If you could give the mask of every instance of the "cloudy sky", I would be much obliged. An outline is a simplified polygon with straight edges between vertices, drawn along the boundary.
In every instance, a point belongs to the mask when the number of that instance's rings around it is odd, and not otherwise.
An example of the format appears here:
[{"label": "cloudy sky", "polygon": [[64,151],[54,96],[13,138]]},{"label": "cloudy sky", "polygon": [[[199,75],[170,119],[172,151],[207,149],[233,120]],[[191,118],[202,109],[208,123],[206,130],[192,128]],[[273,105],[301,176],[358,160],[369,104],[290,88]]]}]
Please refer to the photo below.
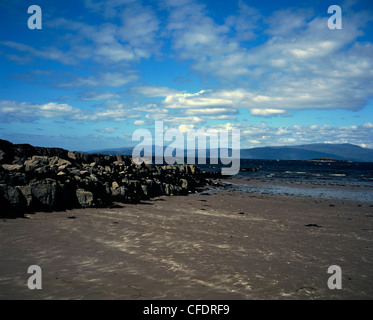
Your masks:
[{"label": "cloudy sky", "polygon": [[[217,130],[237,128],[241,130],[241,147],[250,147],[315,143],[351,143],[373,149],[373,2],[369,0],[352,1],[322,0],[303,1],[253,0],[97,0],[52,1],[48,0],[0,0],[0,138],[16,143],[25,143],[83,151],[135,145],[131,140],[133,132],[140,128],[153,130],[155,120],[163,120],[166,128]],[[27,12],[28,6],[38,4],[42,10],[42,29],[29,30],[27,23],[30,16]],[[331,15],[327,13],[329,5],[339,5],[342,10],[342,29],[328,29],[328,20]]]}]

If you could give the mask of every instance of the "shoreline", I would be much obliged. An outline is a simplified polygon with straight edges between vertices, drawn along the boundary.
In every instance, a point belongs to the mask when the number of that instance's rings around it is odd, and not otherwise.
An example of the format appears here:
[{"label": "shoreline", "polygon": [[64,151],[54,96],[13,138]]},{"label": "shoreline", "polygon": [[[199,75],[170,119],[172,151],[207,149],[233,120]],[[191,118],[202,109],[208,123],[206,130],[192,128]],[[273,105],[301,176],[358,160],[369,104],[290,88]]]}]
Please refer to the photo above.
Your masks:
[{"label": "shoreline", "polygon": [[[1,247],[0,286],[0,299],[197,299],[229,300],[276,299],[373,299],[373,210],[369,204],[335,199],[323,199],[240,192],[228,189],[220,190],[211,187],[202,193],[185,196],[162,196],[137,204],[119,204],[114,208],[96,208],[76,209],[57,212],[38,212],[22,218],[0,220]],[[27,286],[27,269],[29,265],[39,265],[43,272],[43,290],[30,290]],[[339,265],[342,269],[343,290],[330,290],[327,285],[328,276],[327,270],[330,265]]]},{"label": "shoreline", "polygon": [[237,190],[251,193],[255,193],[301,197],[328,199],[335,199],[358,202],[373,203],[371,195],[373,191],[373,184],[369,184],[360,182],[356,183],[344,183],[340,181],[336,182],[330,181],[316,181],[293,179],[274,179],[256,178],[254,179],[246,177],[236,178],[222,179],[223,184],[228,185]]}]

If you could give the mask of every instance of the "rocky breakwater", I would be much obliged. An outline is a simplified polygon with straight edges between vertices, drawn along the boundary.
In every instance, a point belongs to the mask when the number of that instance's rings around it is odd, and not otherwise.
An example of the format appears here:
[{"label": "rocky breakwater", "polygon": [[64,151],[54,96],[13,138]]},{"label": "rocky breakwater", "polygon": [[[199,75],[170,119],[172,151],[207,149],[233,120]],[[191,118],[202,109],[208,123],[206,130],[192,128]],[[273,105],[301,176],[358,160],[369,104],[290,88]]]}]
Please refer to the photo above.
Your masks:
[{"label": "rocky breakwater", "polygon": [[116,202],[125,202],[137,203],[143,200],[162,195],[172,195],[187,194],[212,183],[208,176],[193,165],[166,165],[162,166],[136,165],[131,158],[119,155],[111,156],[68,151],[60,148],[48,148],[36,147],[26,144],[14,144],[0,139],[0,216],[14,216],[28,212],[46,210],[61,210],[85,207],[103,207],[110,206]]}]

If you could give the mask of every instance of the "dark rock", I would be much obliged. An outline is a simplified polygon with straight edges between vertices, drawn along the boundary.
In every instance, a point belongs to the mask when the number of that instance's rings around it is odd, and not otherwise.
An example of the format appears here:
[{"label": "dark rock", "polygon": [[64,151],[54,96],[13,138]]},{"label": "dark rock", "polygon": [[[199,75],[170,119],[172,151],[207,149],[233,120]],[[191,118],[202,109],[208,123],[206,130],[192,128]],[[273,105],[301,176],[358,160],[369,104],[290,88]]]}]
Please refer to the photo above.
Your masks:
[{"label": "dark rock", "polygon": [[63,159],[66,159],[68,154],[68,151],[64,149],[60,148],[49,148],[39,147],[35,147],[36,151],[39,156],[47,157],[51,157],[56,156]]},{"label": "dark rock", "polygon": [[309,227],[314,227],[321,228],[321,226],[316,224],[308,224],[304,226]]},{"label": "dark rock", "polygon": [[3,167],[5,171],[16,172],[22,171],[24,169],[24,165],[20,164],[3,164],[2,167]]},{"label": "dark rock", "polygon": [[0,138],[0,164],[5,163],[10,163],[13,161],[14,155],[13,144],[5,140],[1,140]]},{"label": "dark rock", "polygon": [[60,208],[62,205],[62,198],[60,193],[59,195],[60,188],[56,180],[50,179],[43,179],[45,180],[38,181],[31,184],[30,185],[31,192],[32,196],[32,206],[34,210],[50,210]]},{"label": "dark rock", "polygon": [[59,192],[60,194],[60,198],[62,198],[62,202],[63,204],[62,209],[70,209],[78,207],[78,200],[76,194],[76,184],[70,181],[66,181],[68,182],[60,183],[60,188]]},{"label": "dark rock", "polygon": [[26,201],[26,205],[29,209],[32,205],[32,197],[31,186],[29,185],[25,185],[23,186],[18,186],[19,189],[22,193]]},{"label": "dark rock", "polygon": [[33,171],[38,168],[44,166],[48,165],[48,157],[44,156],[32,156],[31,159],[26,160],[24,163],[26,172]]},{"label": "dark rock", "polygon": [[66,167],[72,165],[72,164],[73,163],[68,160],[60,158],[56,156],[55,156],[48,158],[49,164],[51,166],[56,165],[57,167],[64,166]]},{"label": "dark rock", "polygon": [[164,183],[163,186],[164,191],[166,195],[173,195],[175,190],[175,187],[173,185],[166,183]]},{"label": "dark rock", "polygon": [[150,198],[158,196],[165,194],[164,193],[162,186],[162,183],[155,179],[154,180],[150,179],[146,179],[144,182],[143,186],[142,184],[143,191],[146,190],[146,191],[145,195]]},{"label": "dark rock", "polygon": [[49,148],[35,147],[26,144],[14,145],[4,140],[0,140],[0,200],[2,207],[18,211],[39,210],[55,210],[80,207],[112,206],[114,201],[123,202],[137,202],[164,194],[168,195],[185,194],[189,192],[195,192],[207,184],[212,184],[207,173],[200,172],[199,168],[193,165],[170,165],[156,166],[143,164],[137,165],[128,157],[119,155],[113,156],[94,154],[88,154],[56,148]]},{"label": "dark rock", "polygon": [[94,206],[94,197],[92,192],[84,190],[85,189],[77,189],[76,191],[76,195],[78,202],[79,205],[84,208],[90,207]]},{"label": "dark rock", "polygon": [[125,201],[127,193],[127,190],[125,186],[120,186],[115,180],[112,184],[110,191],[111,191],[112,200],[115,201]]},{"label": "dark rock", "polygon": [[[50,167],[49,167],[42,165],[43,166],[36,167],[34,170],[37,175],[45,175],[50,172]],[[29,169],[28,171],[30,171]]]},{"label": "dark rock", "polygon": [[28,144],[16,144],[18,145],[13,145],[14,159],[13,163],[17,163],[20,164],[24,162],[26,160],[34,155],[38,155],[38,154],[35,148],[32,146]]},{"label": "dark rock", "polygon": [[9,186],[2,184],[0,187],[0,196],[1,216],[12,216],[24,211],[27,207],[27,203],[25,198],[22,193],[18,187]]},{"label": "dark rock", "polygon": [[180,184],[181,188],[187,190],[188,188],[188,181],[185,179],[180,179]]},{"label": "dark rock", "polygon": [[6,184],[13,186],[17,186],[24,185],[28,184],[28,180],[26,175],[25,173],[17,172],[13,172],[10,174],[6,175]]},{"label": "dark rock", "polygon": [[69,176],[80,176],[81,174],[80,170],[75,168],[68,168],[67,171]]}]

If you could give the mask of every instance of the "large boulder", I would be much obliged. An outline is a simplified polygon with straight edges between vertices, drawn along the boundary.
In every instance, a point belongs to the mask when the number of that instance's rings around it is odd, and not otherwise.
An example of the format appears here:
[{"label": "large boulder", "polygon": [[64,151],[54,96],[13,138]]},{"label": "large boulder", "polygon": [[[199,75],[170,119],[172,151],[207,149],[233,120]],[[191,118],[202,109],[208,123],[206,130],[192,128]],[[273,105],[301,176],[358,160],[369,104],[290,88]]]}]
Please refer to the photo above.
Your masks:
[{"label": "large boulder", "polygon": [[32,197],[31,186],[29,185],[25,185],[21,186],[18,186],[19,189],[22,193],[26,201],[26,204],[27,208],[31,208],[32,206]]},{"label": "large boulder", "polygon": [[13,147],[14,156],[13,163],[22,164],[23,164],[26,159],[30,158],[35,155],[39,155],[34,147],[28,144],[14,144]]},{"label": "large boulder", "polygon": [[28,180],[26,174],[22,172],[9,172],[4,176],[6,177],[5,182],[7,184],[11,186],[17,186],[24,185],[28,184]]},{"label": "large boulder", "polygon": [[14,187],[2,184],[0,186],[0,201],[1,211],[0,215],[5,216],[14,216],[21,212],[25,211],[27,207],[27,203],[25,197],[17,186]]},{"label": "large boulder", "polygon": [[188,181],[185,179],[180,179],[179,184],[180,182],[180,187],[185,191],[189,190],[188,189]]},{"label": "large boulder", "polygon": [[76,191],[76,195],[79,206],[84,207],[82,208],[93,207],[94,205],[94,197],[92,192],[84,190],[85,189],[77,189]]},{"label": "large boulder", "polygon": [[35,147],[36,153],[38,155],[42,156],[51,157],[56,156],[60,158],[66,159],[68,154],[68,151],[64,149],[60,148],[53,148],[39,147]]},{"label": "large boulder", "polygon": [[20,164],[3,164],[2,166],[5,171],[14,172],[18,172],[23,170],[24,169],[24,165]]},{"label": "large boulder", "polygon": [[56,156],[54,156],[49,158],[48,157],[48,162],[50,166],[52,166],[54,165],[58,167],[63,165],[68,166],[72,164],[69,160],[60,158]]},{"label": "large boulder", "polygon": [[125,186],[121,186],[117,183],[119,182],[114,181],[112,184],[111,188],[110,188],[112,200],[115,201],[123,201],[123,203],[126,199],[127,193],[127,189]]},{"label": "large boulder", "polygon": [[63,199],[61,193],[61,189],[57,181],[48,178],[43,180],[34,182],[30,184],[30,188],[32,196],[32,205],[33,209],[38,210],[50,210],[57,209],[63,207],[63,202],[62,204]]},{"label": "large boulder", "polygon": [[168,183],[164,183],[163,185],[163,189],[166,195],[173,195],[175,190],[174,186],[173,185]]},{"label": "large boulder", "polygon": [[162,195],[164,194],[162,186],[162,184],[152,179],[145,179],[145,180],[141,186],[145,196],[149,198],[150,198]]},{"label": "large boulder", "polygon": [[31,171],[35,171],[37,168],[44,167],[48,165],[49,161],[47,156],[32,156],[31,159],[26,160],[24,163],[25,167],[25,171],[27,172]]},{"label": "large boulder", "polygon": [[5,163],[10,163],[13,161],[14,155],[13,144],[5,140],[1,140],[0,138],[0,164]]}]

